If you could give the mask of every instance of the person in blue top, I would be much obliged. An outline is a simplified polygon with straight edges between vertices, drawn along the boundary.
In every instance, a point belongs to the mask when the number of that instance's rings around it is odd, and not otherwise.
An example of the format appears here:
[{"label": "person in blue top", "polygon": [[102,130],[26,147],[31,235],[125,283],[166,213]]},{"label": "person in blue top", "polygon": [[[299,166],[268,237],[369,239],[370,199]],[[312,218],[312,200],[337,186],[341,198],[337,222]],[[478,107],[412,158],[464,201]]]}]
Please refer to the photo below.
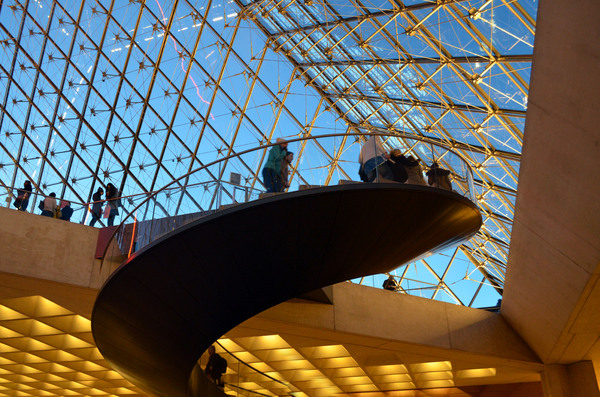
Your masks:
[{"label": "person in blue top", "polygon": [[263,178],[263,182],[268,192],[281,192],[285,188],[281,176],[281,165],[283,160],[287,153],[287,142],[281,138],[277,138],[276,143],[278,144],[271,147],[267,161],[262,171]]}]

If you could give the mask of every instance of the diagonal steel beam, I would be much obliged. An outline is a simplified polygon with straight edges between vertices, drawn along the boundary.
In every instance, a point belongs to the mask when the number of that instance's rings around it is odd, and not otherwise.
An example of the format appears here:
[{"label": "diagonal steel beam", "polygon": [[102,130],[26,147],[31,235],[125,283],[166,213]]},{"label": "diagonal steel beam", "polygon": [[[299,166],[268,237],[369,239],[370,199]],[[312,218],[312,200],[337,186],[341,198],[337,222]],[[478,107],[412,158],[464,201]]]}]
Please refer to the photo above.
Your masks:
[{"label": "diagonal steel beam", "polygon": [[457,57],[453,56],[441,58],[441,57],[414,58],[412,57],[391,59],[387,58],[367,59],[334,60],[330,61],[300,62],[298,66],[307,68],[314,67],[350,66],[365,65],[394,65],[417,64],[438,64],[451,62],[456,63],[510,63],[531,62],[533,58],[532,54],[525,54],[521,55],[501,55],[497,57],[473,56]]},{"label": "diagonal steel beam", "polygon": [[[383,17],[387,17],[391,18],[393,15],[406,13],[425,9],[438,7],[437,2],[425,2],[421,3],[384,10],[372,13],[329,21],[321,23],[303,26],[293,29],[285,30],[275,33],[271,33],[269,36],[273,38],[277,38],[305,31],[309,30],[313,30],[321,28],[331,28],[333,29],[339,26],[370,19],[374,19]],[[258,6],[264,6],[265,2],[261,1],[257,1],[246,5],[240,3],[243,12],[248,13],[254,11],[258,12]],[[445,3],[461,3],[471,0],[445,0]]]}]

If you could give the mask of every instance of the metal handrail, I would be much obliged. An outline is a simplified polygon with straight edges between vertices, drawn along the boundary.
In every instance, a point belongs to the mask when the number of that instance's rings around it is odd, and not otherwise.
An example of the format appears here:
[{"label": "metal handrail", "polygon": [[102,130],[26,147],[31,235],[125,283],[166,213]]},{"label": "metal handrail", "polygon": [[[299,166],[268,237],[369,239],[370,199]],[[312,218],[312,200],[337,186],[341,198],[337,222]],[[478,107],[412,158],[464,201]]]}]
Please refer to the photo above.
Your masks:
[{"label": "metal handrail", "polygon": [[[171,189],[177,189],[183,187],[181,186],[177,187],[172,187],[165,189],[165,187],[161,188],[162,189],[147,192],[137,193],[125,196],[120,196],[115,198],[81,203],[62,197],[55,197],[56,200],[64,200],[68,201],[72,204],[77,205],[82,207],[91,205],[95,203],[102,202],[106,202],[119,199],[123,200],[141,196],[154,195],[164,190]],[[0,188],[5,188],[7,191],[7,197],[16,198],[16,196],[12,191],[18,190],[22,190],[22,187],[17,187],[5,185],[0,182]],[[187,187],[193,187],[205,184],[218,183],[228,183],[230,182],[216,180],[214,181],[200,182],[184,186]],[[51,196],[43,194],[39,192],[32,191],[30,196],[37,196],[46,198]],[[261,190],[255,188],[249,187],[243,187],[252,190]],[[238,186],[233,184],[231,185]]]},{"label": "metal handrail", "polygon": [[[309,136],[297,138],[286,139],[287,144],[309,140],[315,140],[324,138],[357,136],[369,136],[391,137],[411,139],[441,147],[459,157],[467,167],[467,171],[470,177],[469,192],[473,193],[473,171],[466,158],[460,153],[456,152],[451,148],[441,144],[425,137],[415,136],[409,134],[387,133],[376,133],[372,132],[366,133],[357,133],[348,132],[344,133],[327,134],[316,136]],[[216,164],[254,151],[267,149],[271,147],[279,145],[279,143],[276,142],[263,145],[232,154],[205,164],[175,179],[160,189],[154,192],[154,195],[149,197],[141,203],[126,215],[110,236],[109,241],[112,241],[128,219],[141,207],[151,200],[156,195],[168,189],[174,184],[196,173]],[[102,269],[110,244],[107,244],[103,252],[100,266],[100,270]],[[471,194],[470,199],[477,204],[475,196]]]},{"label": "metal handrail", "polygon": [[[290,389],[292,388],[289,384],[279,379],[277,379],[257,369],[251,365],[242,360],[223,346],[219,341],[214,342],[221,347],[224,351],[240,363],[255,372],[262,375],[267,378],[284,386]],[[252,391],[249,391],[253,393],[260,394]]]},{"label": "metal handrail", "polygon": [[[204,185],[217,184],[230,184],[235,187],[239,186],[226,181],[215,180],[195,183],[184,186],[170,187],[148,192],[138,193],[130,195],[82,203],[70,200],[63,197],[53,197],[58,201],[70,201],[74,214],[81,210],[88,210],[94,203],[104,203],[117,200],[125,200],[132,205],[135,198],[147,196],[149,198],[163,191],[179,189],[183,187],[188,188]],[[12,187],[0,183],[0,188],[5,188],[7,192],[6,198],[11,197],[7,202],[11,202],[17,197],[14,191],[24,189],[21,187]],[[34,197],[30,200],[35,204],[39,197],[44,198],[51,197],[38,192],[32,191],[30,197]],[[261,190],[251,187],[245,186],[241,186],[244,190],[259,191]],[[80,224],[84,224],[88,217],[82,217]],[[32,214],[35,209],[35,206],[31,212]],[[127,214],[130,211],[124,210]]]}]

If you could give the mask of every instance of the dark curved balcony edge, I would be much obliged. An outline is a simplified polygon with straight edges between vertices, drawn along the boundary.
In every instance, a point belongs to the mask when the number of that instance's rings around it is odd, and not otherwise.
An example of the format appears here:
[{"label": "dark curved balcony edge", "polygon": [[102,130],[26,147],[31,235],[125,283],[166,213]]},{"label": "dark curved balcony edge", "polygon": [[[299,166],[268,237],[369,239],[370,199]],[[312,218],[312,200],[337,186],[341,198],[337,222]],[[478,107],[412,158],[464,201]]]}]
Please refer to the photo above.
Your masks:
[{"label": "dark curved balcony edge", "polygon": [[92,315],[92,331],[98,348],[108,362],[134,384],[154,394],[169,397],[195,395],[188,385],[192,371],[203,351],[223,334],[252,316],[291,298],[338,282],[392,270],[428,252],[438,251],[470,238],[481,227],[481,216],[475,204],[458,194],[425,186],[380,183],[339,185],[282,194],[225,209],[184,226],[162,237],[129,258],[107,281],[99,293]]}]

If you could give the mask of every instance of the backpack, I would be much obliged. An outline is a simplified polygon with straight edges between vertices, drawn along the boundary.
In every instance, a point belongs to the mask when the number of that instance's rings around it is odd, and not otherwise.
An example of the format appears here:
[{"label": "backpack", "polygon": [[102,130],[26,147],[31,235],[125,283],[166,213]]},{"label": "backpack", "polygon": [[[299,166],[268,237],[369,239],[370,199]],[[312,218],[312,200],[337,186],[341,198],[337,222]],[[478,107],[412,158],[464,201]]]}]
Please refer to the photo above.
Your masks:
[{"label": "backpack", "polygon": [[40,201],[38,205],[38,210],[39,208],[42,212],[44,209],[44,199],[40,200]]},{"label": "backpack", "polygon": [[228,363],[227,360],[219,355],[215,356],[217,357],[215,365],[215,372],[217,372],[221,374],[223,374],[227,371],[227,367]]},{"label": "backpack", "polygon": [[360,164],[359,171],[359,176],[362,182],[369,182],[368,176],[367,175],[362,164]]}]

